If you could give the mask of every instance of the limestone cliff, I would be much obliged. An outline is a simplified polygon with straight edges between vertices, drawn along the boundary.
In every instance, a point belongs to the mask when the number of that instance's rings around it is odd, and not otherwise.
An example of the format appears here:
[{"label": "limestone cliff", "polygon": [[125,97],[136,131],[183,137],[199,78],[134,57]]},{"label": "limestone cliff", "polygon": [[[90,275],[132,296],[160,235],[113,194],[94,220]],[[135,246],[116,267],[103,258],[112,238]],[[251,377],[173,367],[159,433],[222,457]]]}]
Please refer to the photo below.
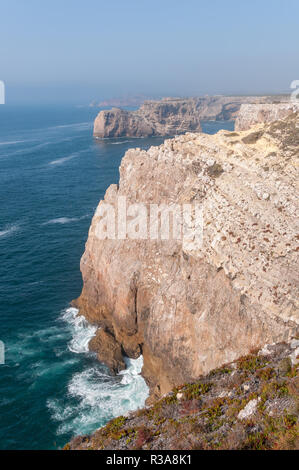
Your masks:
[{"label": "limestone cliff", "polygon": [[242,104],[238,113],[235,125],[235,131],[246,130],[254,125],[265,122],[271,122],[276,121],[282,119],[291,114],[299,110],[299,104],[289,102],[284,103],[262,104]]},{"label": "limestone cliff", "polygon": [[159,135],[172,135],[185,133],[187,131],[193,131],[197,132],[201,130],[200,120],[225,120],[234,119],[242,103],[273,102],[273,97],[243,97],[207,96],[205,97],[184,99],[168,98],[158,101],[146,101],[137,111],[128,111],[118,108],[113,108],[110,110],[104,110],[99,113],[94,124],[94,136],[98,138],[125,137],[143,137]]},{"label": "limestone cliff", "polygon": [[105,202],[117,207],[119,196],[126,196],[128,205],[137,202],[175,204],[197,203],[203,209],[204,225],[203,242],[174,240],[100,240],[97,236],[97,227],[100,220],[101,202],[93,219],[81,264],[84,286],[77,305],[88,320],[103,327],[129,357],[144,356],[143,374],[149,384],[152,398],[159,397],[181,383],[188,382],[265,344],[286,340],[298,330],[298,222],[296,218],[298,207],[298,180],[297,165],[299,141],[299,114],[294,114],[281,121],[259,125],[245,132],[220,131],[215,136],[189,133],[167,140],[160,147],[152,147],[147,151],[132,149],[127,152],[121,163],[119,185],[110,185],[105,196]]}]

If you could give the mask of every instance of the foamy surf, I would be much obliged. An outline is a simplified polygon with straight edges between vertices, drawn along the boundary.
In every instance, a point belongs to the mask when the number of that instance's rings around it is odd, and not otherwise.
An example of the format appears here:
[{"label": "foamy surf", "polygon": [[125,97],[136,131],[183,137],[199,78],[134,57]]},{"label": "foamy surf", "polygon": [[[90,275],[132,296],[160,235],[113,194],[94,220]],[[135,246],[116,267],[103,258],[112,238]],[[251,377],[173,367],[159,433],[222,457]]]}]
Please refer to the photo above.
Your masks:
[{"label": "foamy surf", "polygon": [[[64,401],[53,399],[48,400],[47,404],[52,414],[52,418],[60,423],[56,434],[72,433],[74,435],[90,433],[104,425],[111,419],[137,409],[143,407],[148,394],[148,389],[140,373],[143,361],[142,357],[136,360],[131,360],[128,369],[120,376],[112,377],[103,371],[100,366],[94,366],[74,375],[68,386],[68,395],[74,399],[74,405],[65,407]],[[135,373],[138,369],[139,373]]]},{"label": "foamy surf", "polygon": [[65,163],[66,162],[78,157],[80,154],[85,153],[89,151],[89,147],[87,148],[82,150],[71,154],[71,155],[54,160],[50,162],[49,161],[49,165],[53,166],[57,165],[61,165]]},{"label": "foamy surf", "polygon": [[[67,395],[69,399],[69,403],[66,407],[65,400],[52,398],[46,402],[53,419],[59,423],[57,434],[61,435],[69,433],[76,435],[94,432],[98,428],[104,425],[113,418],[144,406],[145,401],[148,396],[148,387],[140,374],[143,364],[143,357],[141,356],[136,360],[125,358],[127,369],[116,376],[111,376],[107,368],[91,358],[91,365],[82,371],[74,374],[68,384],[67,389]],[[96,328],[90,325],[82,316],[78,315],[78,309],[70,308],[63,313],[63,319],[67,321],[73,332],[73,337],[68,346],[70,350],[76,353],[87,353],[89,340],[94,336]]]},{"label": "foamy surf", "polygon": [[60,218],[52,219],[48,221],[41,225],[61,224],[66,224],[79,220],[78,218],[74,218],[62,217]]},{"label": "foamy surf", "polygon": [[55,126],[51,126],[46,129],[48,130],[65,129],[67,128],[79,130],[86,130],[93,126],[93,122],[88,121],[90,122],[75,123],[71,124],[67,124]]},{"label": "foamy surf", "polygon": [[110,142],[112,146],[113,145],[121,145],[121,144],[133,142],[132,140],[123,140],[125,141],[114,142]]},{"label": "foamy surf", "polygon": [[[6,154],[2,155],[1,154],[1,158],[11,157],[18,156],[24,156],[31,153],[35,152],[38,150],[40,150],[52,144],[55,144],[55,142],[51,143],[53,142],[46,141],[48,142],[43,142],[39,144],[35,145],[31,147],[22,148]],[[33,140],[32,142],[36,141],[37,140]]]},{"label": "foamy surf", "polygon": [[4,146],[17,145],[22,143],[33,142],[37,140],[19,140],[17,141],[12,141],[0,142],[0,146]]},{"label": "foamy surf", "polygon": [[68,323],[71,329],[72,339],[68,345],[69,350],[74,353],[85,353],[89,351],[88,345],[92,337],[94,337],[98,328],[88,323],[84,316],[78,314],[79,310],[75,308],[68,308],[64,313],[62,317],[64,321]]},{"label": "foamy surf", "polygon": [[51,161],[49,164],[50,165],[61,165],[66,162],[70,160],[71,160],[77,156],[77,154],[72,154],[74,155],[71,155],[67,157],[63,157],[59,159]]},{"label": "foamy surf", "polygon": [[65,225],[63,224],[68,224],[70,223],[79,221],[88,217],[90,216],[87,213],[86,215],[79,217],[72,217],[74,218],[66,217],[62,217],[51,219],[48,221],[43,223],[42,225],[60,224]]}]

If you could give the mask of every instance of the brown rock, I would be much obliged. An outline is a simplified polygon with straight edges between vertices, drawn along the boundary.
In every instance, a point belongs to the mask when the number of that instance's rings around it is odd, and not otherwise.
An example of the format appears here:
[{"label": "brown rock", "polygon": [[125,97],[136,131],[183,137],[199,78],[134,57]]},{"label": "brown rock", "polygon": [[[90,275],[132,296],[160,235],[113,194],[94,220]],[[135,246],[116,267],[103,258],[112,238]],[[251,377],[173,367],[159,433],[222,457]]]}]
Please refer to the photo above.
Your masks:
[{"label": "brown rock", "polygon": [[96,336],[92,338],[89,344],[89,349],[97,353],[98,361],[102,362],[108,366],[112,372],[117,373],[126,368],[125,363],[122,354],[121,346],[110,333],[101,328],[97,330]]}]

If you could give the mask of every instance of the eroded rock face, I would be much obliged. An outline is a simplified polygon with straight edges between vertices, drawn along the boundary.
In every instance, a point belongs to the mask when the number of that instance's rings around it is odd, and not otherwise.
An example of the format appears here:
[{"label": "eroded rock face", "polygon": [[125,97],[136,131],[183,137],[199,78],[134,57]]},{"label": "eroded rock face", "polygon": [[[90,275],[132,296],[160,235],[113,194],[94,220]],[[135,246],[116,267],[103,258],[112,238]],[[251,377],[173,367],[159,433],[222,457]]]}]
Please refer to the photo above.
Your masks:
[{"label": "eroded rock face", "polygon": [[104,110],[99,113],[94,124],[94,136],[98,138],[127,137],[143,137],[159,135],[172,135],[185,133],[187,131],[197,132],[201,130],[201,120],[226,120],[235,119],[242,103],[268,102],[272,102],[274,98],[268,97],[243,97],[205,96],[207,97],[183,99],[168,98],[158,101],[147,101],[136,111],[128,111],[118,108],[113,108],[110,110]]},{"label": "eroded rock face", "polygon": [[290,358],[295,352],[287,342],[268,346],[267,354],[252,354],[211,372],[194,383],[181,385],[150,407],[140,409],[114,419],[90,435],[76,437],[63,448],[67,450],[189,450],[193,449],[204,450],[299,450],[299,367],[290,365],[288,369],[281,370],[280,362],[290,363]]},{"label": "eroded rock face", "polygon": [[264,104],[242,104],[238,113],[235,126],[235,131],[247,130],[254,125],[259,124],[265,122],[271,122],[275,121],[280,120],[293,113],[299,111],[299,104],[288,102],[286,103]]},{"label": "eroded rock face", "polygon": [[175,204],[197,203],[203,209],[204,227],[202,245],[195,240],[100,240],[97,236],[97,228],[100,221],[101,202],[93,219],[81,264],[84,286],[77,305],[88,320],[106,328],[129,357],[137,357],[142,351],[144,358],[143,374],[149,384],[152,398],[165,394],[175,386],[195,379],[214,368],[234,360],[265,344],[287,340],[298,331],[298,226],[296,215],[298,208],[297,188],[298,176],[295,161],[298,156],[299,138],[299,120],[297,113],[282,121],[257,126],[245,132],[233,132],[221,131],[213,136],[202,134],[188,134],[167,140],[160,147],[152,147],[147,151],[132,149],[126,152],[121,164],[119,185],[109,186],[104,200],[117,208],[119,196],[126,196],[128,205],[135,202]]},{"label": "eroded rock face", "polygon": [[188,130],[197,131],[201,130],[200,120],[196,109],[197,105],[195,100],[191,99],[187,100],[179,99],[167,99],[160,101],[147,101],[136,111],[128,111],[117,108],[110,110],[100,112],[95,121],[94,128],[94,135],[101,138],[130,136],[131,137],[142,137],[158,135],[172,135],[176,133],[182,133]]},{"label": "eroded rock face", "polygon": [[116,374],[121,371],[125,369],[125,363],[123,359],[121,347],[119,343],[115,339],[113,335],[101,328],[99,328],[96,334],[89,343],[89,349],[97,353],[98,361],[105,363],[109,367],[112,372]]}]

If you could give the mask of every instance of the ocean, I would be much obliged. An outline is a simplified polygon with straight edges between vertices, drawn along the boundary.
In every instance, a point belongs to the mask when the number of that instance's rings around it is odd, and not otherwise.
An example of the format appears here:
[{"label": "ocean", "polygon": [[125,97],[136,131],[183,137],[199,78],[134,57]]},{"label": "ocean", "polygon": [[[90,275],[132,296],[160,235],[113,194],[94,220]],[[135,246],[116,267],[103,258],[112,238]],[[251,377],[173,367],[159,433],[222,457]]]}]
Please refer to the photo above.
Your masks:
[{"label": "ocean", "polygon": [[[87,323],[69,303],[81,294],[82,282],[79,266],[93,213],[109,185],[118,182],[120,162],[126,150],[131,147],[148,148],[163,142],[164,138],[94,140],[92,136],[93,121],[99,110],[94,108],[69,106],[47,106],[19,107],[0,105],[0,340],[5,344],[5,364],[0,365],[0,449],[59,449],[74,435],[91,433],[112,418],[143,406],[149,391],[141,375],[142,357],[136,360],[126,359],[127,369],[115,377],[88,350],[88,342],[95,333],[95,327]],[[233,122],[202,122],[203,131],[212,134],[223,128],[233,130]]]}]

